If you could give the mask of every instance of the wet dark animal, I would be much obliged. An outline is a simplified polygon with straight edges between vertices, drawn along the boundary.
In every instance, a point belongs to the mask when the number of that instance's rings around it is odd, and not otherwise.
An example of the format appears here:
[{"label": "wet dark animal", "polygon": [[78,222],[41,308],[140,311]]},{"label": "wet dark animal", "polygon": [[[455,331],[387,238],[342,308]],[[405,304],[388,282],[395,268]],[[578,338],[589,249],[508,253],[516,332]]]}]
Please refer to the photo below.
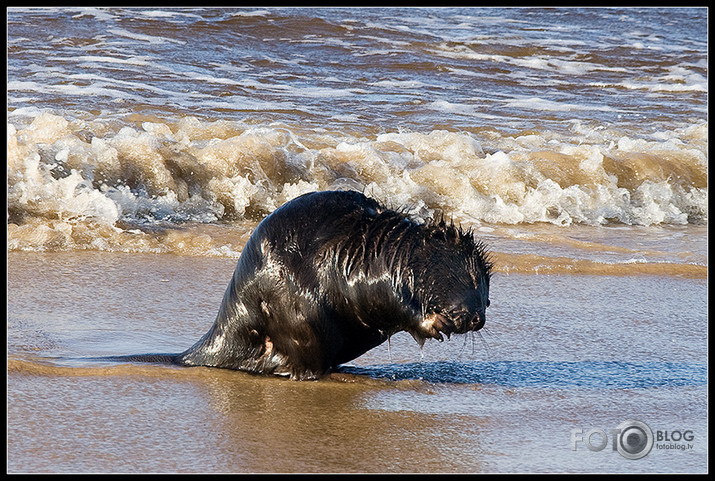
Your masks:
[{"label": "wet dark animal", "polygon": [[485,324],[485,309],[489,306],[489,284],[492,267],[486,246],[473,238],[473,234],[443,220],[420,223],[355,191],[327,191],[306,194],[284,204],[260,223],[244,248],[213,325],[207,333],[189,349],[179,354],[149,354],[115,357],[127,361],[166,362],[187,366],[209,366],[269,374],[287,375],[297,380],[318,378],[380,344],[399,331],[407,331],[422,345],[427,338],[443,339],[442,335],[480,330]]}]

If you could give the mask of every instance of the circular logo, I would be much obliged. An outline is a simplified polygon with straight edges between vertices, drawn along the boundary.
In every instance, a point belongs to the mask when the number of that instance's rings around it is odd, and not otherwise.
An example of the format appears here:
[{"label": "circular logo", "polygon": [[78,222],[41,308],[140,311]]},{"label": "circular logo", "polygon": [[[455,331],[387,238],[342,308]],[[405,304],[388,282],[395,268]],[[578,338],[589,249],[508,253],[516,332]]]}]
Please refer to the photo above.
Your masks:
[{"label": "circular logo", "polygon": [[647,424],[636,420],[626,420],[618,426],[620,433],[618,434],[617,447],[618,452],[627,459],[639,459],[645,456],[651,451],[653,444],[653,435],[651,430]]}]

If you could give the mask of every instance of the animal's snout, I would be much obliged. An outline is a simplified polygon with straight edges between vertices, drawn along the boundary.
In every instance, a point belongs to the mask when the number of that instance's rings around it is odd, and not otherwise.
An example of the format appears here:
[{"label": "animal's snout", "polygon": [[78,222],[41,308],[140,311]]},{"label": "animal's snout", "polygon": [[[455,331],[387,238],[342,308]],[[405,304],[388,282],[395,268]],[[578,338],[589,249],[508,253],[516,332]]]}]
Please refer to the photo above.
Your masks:
[{"label": "animal's snout", "polygon": [[484,327],[485,321],[485,314],[483,313],[476,313],[476,314],[470,321],[469,326],[469,330],[473,331],[477,331]]}]

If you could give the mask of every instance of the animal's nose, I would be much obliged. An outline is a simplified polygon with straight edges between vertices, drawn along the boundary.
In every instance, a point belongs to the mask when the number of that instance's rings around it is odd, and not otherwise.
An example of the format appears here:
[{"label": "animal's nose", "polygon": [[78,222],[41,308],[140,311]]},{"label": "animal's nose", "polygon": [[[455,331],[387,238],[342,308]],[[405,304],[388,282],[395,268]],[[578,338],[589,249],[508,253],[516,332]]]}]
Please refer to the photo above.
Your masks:
[{"label": "animal's nose", "polygon": [[484,326],[485,322],[485,315],[482,313],[477,313],[472,319],[470,323],[470,325],[471,323],[470,330],[475,331],[479,330]]}]

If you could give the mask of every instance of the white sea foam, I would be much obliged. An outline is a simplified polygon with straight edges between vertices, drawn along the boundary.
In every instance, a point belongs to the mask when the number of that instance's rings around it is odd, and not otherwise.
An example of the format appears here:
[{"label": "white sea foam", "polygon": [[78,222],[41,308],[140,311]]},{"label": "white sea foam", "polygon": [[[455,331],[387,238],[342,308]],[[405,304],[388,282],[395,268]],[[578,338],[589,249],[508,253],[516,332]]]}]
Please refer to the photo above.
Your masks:
[{"label": "white sea foam", "polygon": [[80,13],[73,16],[72,19],[77,19],[81,18],[85,16],[91,16],[100,21],[108,21],[115,20],[116,16],[112,14],[111,9],[101,8],[89,8],[85,7],[80,9]]},{"label": "white sea foam", "polygon": [[259,10],[252,10],[248,11],[242,10],[231,11],[229,16],[236,17],[245,17],[264,16],[268,16],[272,13],[270,10],[263,9]]},{"label": "white sea foam", "polygon": [[423,88],[427,85],[417,80],[383,80],[379,81],[370,83],[370,85],[381,87],[395,88],[400,89],[414,89]]},{"label": "white sea foam", "polygon": [[137,40],[154,44],[173,43],[181,45],[187,44],[185,41],[172,38],[158,36],[142,34],[123,29],[115,28],[111,28],[107,31],[117,36],[133,40]]},{"label": "white sea foam", "polygon": [[436,100],[426,105],[432,109],[456,114],[465,115],[475,115],[478,111],[477,106],[461,103],[450,102],[445,100]]},{"label": "white sea foam", "polygon": [[201,20],[202,18],[200,15],[177,11],[175,10],[140,10],[135,13],[139,16],[155,19],[170,20],[176,18],[188,18]]},{"label": "white sea foam", "polygon": [[94,84],[87,85],[67,84],[57,84],[49,86],[45,84],[31,81],[10,81],[7,85],[7,91],[22,91],[51,92],[61,96],[69,96],[73,95],[90,97],[95,96],[109,97],[113,99],[122,100],[131,100],[137,102],[143,101],[139,95],[133,94],[124,89],[114,89],[106,86]]},{"label": "white sea foam", "polygon": [[10,212],[48,218],[90,219],[110,224],[123,221],[213,222],[247,215],[248,210],[268,212],[299,193],[345,185],[370,190],[385,199],[411,205],[427,214],[437,208],[468,220],[492,223],[548,222],[560,225],[575,223],[596,224],[615,222],[642,224],[704,222],[707,218],[707,126],[701,124],[671,132],[658,132],[655,140],[628,137],[610,138],[606,130],[591,131],[576,123],[576,130],[599,135],[584,135],[579,146],[552,133],[478,137],[474,134],[444,131],[388,133],[365,139],[293,132],[281,126],[248,127],[239,123],[210,123],[188,118],[176,123],[143,122],[141,131],[128,126],[112,132],[86,140],[78,132],[100,127],[75,122],[43,112],[26,128],[8,127],[8,198]]},{"label": "white sea foam", "polygon": [[561,102],[549,100],[537,97],[524,97],[504,101],[504,104],[509,107],[524,108],[532,110],[555,111],[578,111],[583,110],[606,111],[615,111],[612,107],[601,105],[595,105],[577,104],[566,102]]},{"label": "white sea foam", "polygon": [[137,57],[133,56],[128,58],[121,58],[109,56],[85,55],[78,55],[80,56],[69,57],[51,56],[50,59],[54,61],[73,62],[104,63],[110,63],[127,65],[147,66],[151,61],[153,57]]}]

